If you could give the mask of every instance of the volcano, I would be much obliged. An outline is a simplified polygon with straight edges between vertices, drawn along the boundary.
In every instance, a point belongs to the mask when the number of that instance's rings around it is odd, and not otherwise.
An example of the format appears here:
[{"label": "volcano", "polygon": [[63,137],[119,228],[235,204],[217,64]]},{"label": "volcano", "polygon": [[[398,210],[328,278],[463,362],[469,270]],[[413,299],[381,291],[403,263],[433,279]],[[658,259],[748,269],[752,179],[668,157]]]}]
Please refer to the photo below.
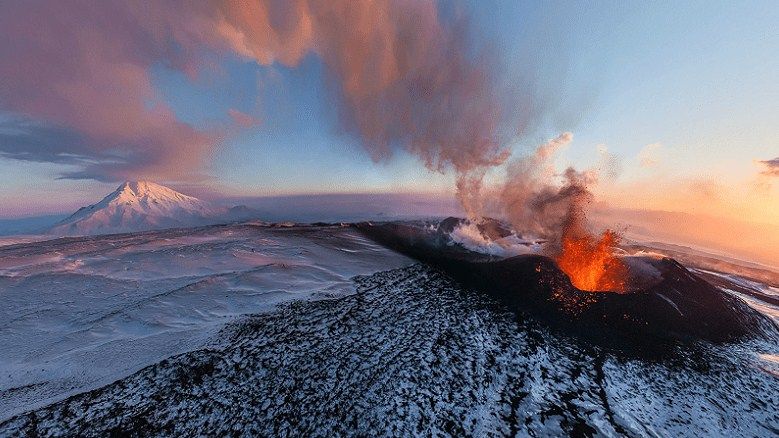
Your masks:
[{"label": "volcano", "polygon": [[[459,219],[449,218],[436,225],[408,223],[363,223],[356,225],[366,236],[401,253],[438,268],[463,285],[498,298],[517,312],[531,314],[536,318],[577,337],[583,337],[600,344],[615,345],[624,348],[670,345],[679,341],[701,340],[723,342],[778,333],[774,323],[739,299],[726,293],[699,277],[671,258],[642,256],[624,257],[625,265],[629,267],[627,291],[619,293],[612,291],[584,291],[574,286],[569,278],[552,258],[536,254],[528,254],[505,258],[476,252],[454,243],[449,238]],[[486,237],[505,236],[506,231],[493,221],[481,227]]]},{"label": "volcano", "polygon": [[114,191],[97,203],[81,208],[70,216],[52,227],[48,234],[61,235],[88,235],[121,233],[206,225],[237,220],[242,220],[256,216],[256,212],[244,206],[229,208],[218,207],[194,197],[183,194],[162,185],[148,181],[126,181]]},{"label": "volcano", "polygon": [[[231,436],[237,432],[255,436],[398,436],[774,436],[779,424],[779,392],[775,391],[779,369],[779,337],[732,343],[694,342],[650,356],[576,339],[583,334],[600,343],[610,334],[622,334],[621,346],[642,345],[656,333],[671,339],[699,339],[720,322],[759,331],[761,322],[734,300],[735,309],[725,309],[718,300],[728,300],[669,259],[655,258],[654,277],[641,258],[629,258],[632,274],[647,281],[628,284],[637,301],[618,302],[630,294],[576,292],[552,259],[535,255],[506,257],[474,252],[450,239],[463,228],[457,219],[449,231],[435,223],[280,225],[255,222],[31,242],[0,247],[0,322],[0,436]],[[536,242],[507,234],[498,221],[481,229],[499,242]],[[771,295],[773,288],[723,274],[722,289],[734,288],[727,281],[741,282],[745,296],[751,288]],[[626,311],[650,324],[620,321],[616,311]],[[771,318],[779,308],[766,302],[760,311]],[[694,322],[674,320],[675,306]],[[414,262],[390,246],[427,262]],[[597,303],[568,301],[597,296]],[[612,320],[599,322],[601,312]]]}]

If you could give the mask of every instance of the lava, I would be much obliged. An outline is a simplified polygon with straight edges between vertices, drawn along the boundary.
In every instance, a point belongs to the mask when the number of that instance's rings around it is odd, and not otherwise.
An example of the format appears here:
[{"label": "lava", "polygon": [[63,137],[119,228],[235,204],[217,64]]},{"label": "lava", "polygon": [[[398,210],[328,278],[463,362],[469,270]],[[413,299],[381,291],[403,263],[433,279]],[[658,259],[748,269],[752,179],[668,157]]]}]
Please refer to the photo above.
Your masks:
[{"label": "lava", "polygon": [[582,290],[589,291],[602,291],[625,292],[627,287],[628,271],[626,264],[613,253],[620,239],[619,234],[611,230],[606,230],[599,236],[586,233],[577,233],[567,232],[562,236],[560,253],[556,258],[558,265],[569,277],[573,285]]}]

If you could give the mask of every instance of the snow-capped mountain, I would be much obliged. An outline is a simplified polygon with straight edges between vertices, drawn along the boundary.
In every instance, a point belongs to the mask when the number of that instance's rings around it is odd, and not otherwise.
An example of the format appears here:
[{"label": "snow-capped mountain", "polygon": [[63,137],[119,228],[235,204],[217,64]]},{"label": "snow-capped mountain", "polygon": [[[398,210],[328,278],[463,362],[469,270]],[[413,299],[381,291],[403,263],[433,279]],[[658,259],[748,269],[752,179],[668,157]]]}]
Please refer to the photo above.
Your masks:
[{"label": "snow-capped mountain", "polygon": [[65,235],[85,235],[130,232],[169,228],[205,225],[229,220],[229,209],[216,207],[194,197],[188,196],[166,187],[149,181],[129,181],[124,183],[98,203],[82,208],[50,229],[50,234]]}]

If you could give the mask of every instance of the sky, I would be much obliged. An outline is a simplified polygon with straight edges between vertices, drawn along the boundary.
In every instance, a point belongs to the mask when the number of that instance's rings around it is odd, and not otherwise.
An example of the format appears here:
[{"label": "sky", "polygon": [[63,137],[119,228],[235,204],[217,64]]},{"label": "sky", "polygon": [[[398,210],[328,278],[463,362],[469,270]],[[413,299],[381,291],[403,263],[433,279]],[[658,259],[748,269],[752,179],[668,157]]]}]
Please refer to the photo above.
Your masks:
[{"label": "sky", "polygon": [[82,2],[68,1],[5,2],[0,7],[0,24],[7,34],[0,47],[0,217],[18,217],[70,211],[99,199],[125,179],[152,179],[191,194],[208,198],[330,193],[433,193],[450,196],[484,170],[487,185],[506,177],[503,165],[567,131],[573,137],[554,160],[559,168],[597,169],[596,203],[613,208],[667,210],[779,225],[779,81],[775,80],[779,69],[779,3],[773,1],[597,2],[445,2],[401,1],[351,2],[261,1],[243,9],[231,2]]}]

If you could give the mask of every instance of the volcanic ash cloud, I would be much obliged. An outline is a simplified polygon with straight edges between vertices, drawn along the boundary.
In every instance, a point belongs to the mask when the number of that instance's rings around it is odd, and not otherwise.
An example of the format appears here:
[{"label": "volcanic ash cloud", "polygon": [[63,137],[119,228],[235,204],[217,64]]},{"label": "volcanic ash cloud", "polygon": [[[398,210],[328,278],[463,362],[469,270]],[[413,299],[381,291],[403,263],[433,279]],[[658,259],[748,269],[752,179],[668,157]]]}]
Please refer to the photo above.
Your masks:
[{"label": "volcanic ash cloud", "polygon": [[[376,161],[387,157],[398,147],[412,152],[430,169],[442,171],[454,170],[468,191],[478,187],[480,169],[502,163],[509,155],[503,146],[517,131],[504,124],[516,107],[498,85],[496,62],[471,37],[464,15],[440,10],[436,2],[376,0],[371,2],[298,0],[242,2],[227,1],[150,3],[138,1],[108,1],[85,4],[68,1],[12,2],[0,6],[0,24],[7,37],[0,44],[0,74],[4,78],[0,93],[3,109],[68,134],[72,145],[49,155],[40,149],[34,131],[1,145],[0,153],[20,158],[74,164],[81,168],[65,176],[108,180],[145,178],[181,180],[198,171],[217,145],[235,130],[247,127],[247,118],[225,114],[226,126],[202,130],[180,119],[154,88],[151,70],[160,64],[195,78],[208,63],[225,55],[238,56],[266,67],[277,63],[294,68],[309,54],[321,58],[344,130],[358,138]],[[527,126],[521,121],[513,120],[511,126]]]}]

